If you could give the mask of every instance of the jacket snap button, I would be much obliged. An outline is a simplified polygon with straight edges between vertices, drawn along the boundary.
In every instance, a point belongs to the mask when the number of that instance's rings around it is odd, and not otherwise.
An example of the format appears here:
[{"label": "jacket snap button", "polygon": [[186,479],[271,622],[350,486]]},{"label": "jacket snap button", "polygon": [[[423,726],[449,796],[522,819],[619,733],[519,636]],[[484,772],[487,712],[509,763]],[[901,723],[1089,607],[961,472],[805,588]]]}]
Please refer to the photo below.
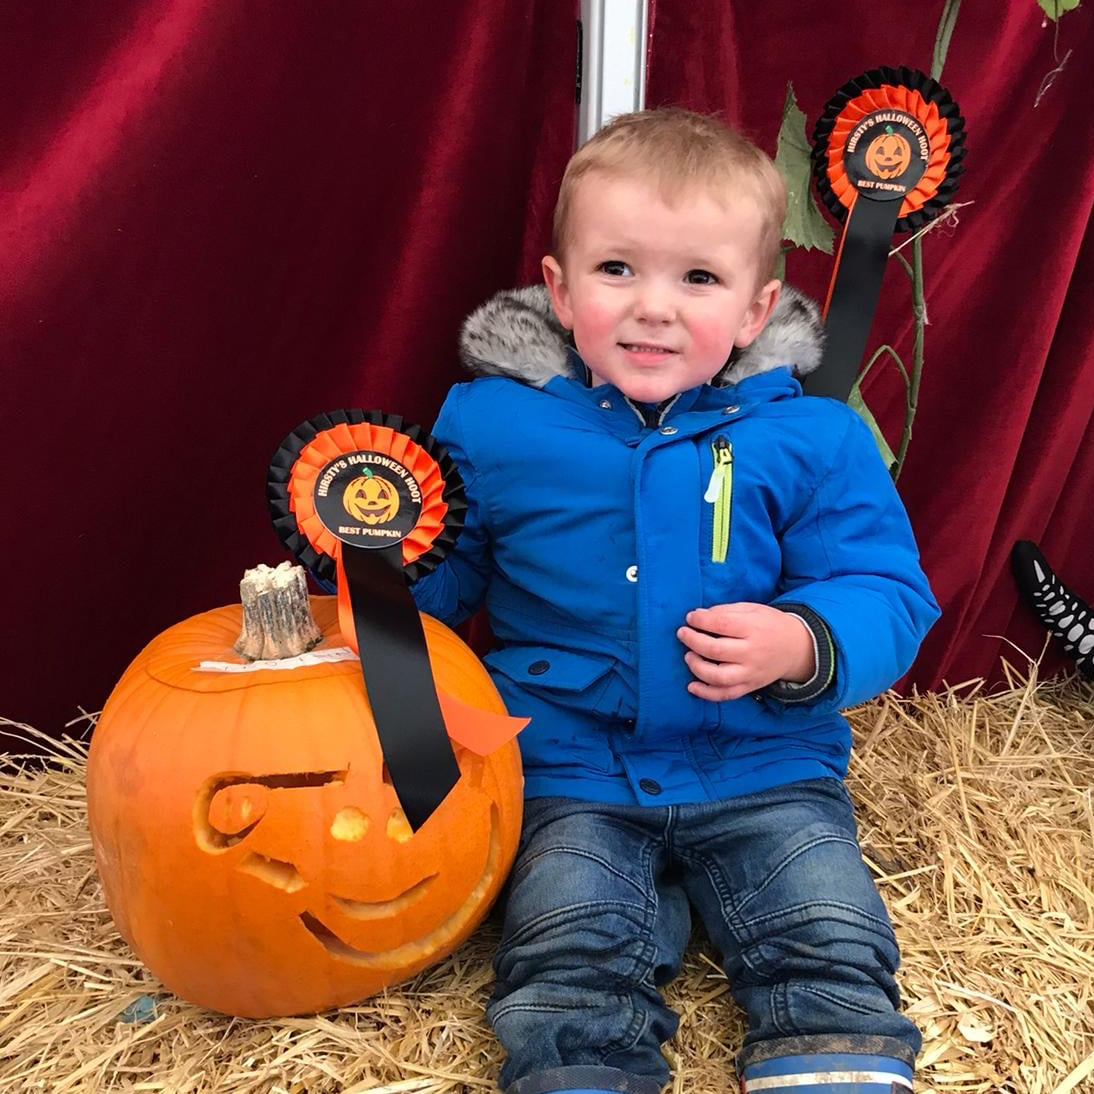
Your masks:
[{"label": "jacket snap button", "polygon": [[639,781],[639,788],[645,793],[652,796],[660,795],[662,789],[659,783],[652,779],[644,778]]},{"label": "jacket snap button", "polygon": [[660,428],[659,432],[663,435],[669,436],[677,433],[678,431],[676,427],[668,426]]},{"label": "jacket snap button", "polygon": [[634,733],[636,726],[636,719],[625,719],[621,726],[623,733],[629,734]]},{"label": "jacket snap button", "polygon": [[638,579],[638,568],[635,564],[626,569],[626,579],[630,582],[635,583]]},{"label": "jacket snap button", "polygon": [[605,409],[611,409],[612,405],[608,399],[604,399],[599,402],[600,408]]},{"label": "jacket snap button", "polygon": [[548,671],[550,667],[550,662],[543,660],[532,662],[528,667],[528,673],[532,675],[541,675]]},{"label": "jacket snap button", "polygon": [[732,406],[726,407],[723,413],[726,415],[731,415],[739,412],[740,406],[734,405]]}]

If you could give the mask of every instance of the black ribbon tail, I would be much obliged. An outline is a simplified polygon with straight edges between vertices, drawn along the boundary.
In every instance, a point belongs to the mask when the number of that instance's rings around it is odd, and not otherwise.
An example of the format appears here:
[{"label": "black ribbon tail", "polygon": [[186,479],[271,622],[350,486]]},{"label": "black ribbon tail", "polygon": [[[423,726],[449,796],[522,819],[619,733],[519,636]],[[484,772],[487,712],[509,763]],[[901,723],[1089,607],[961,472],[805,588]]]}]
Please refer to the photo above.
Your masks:
[{"label": "black ribbon tail", "polygon": [[901,202],[868,200],[860,197],[851,210],[845,232],[826,318],[826,343],[820,367],[803,380],[805,394],[825,396],[846,402],[855,384],[880,295],[884,271]]},{"label": "black ribbon tail", "polygon": [[436,693],[422,623],[403,574],[401,544],[381,549],[367,549],[342,543],[342,560],[350,597],[363,679],[384,758],[396,793],[409,824],[417,832],[459,780],[461,774],[447,734]]}]

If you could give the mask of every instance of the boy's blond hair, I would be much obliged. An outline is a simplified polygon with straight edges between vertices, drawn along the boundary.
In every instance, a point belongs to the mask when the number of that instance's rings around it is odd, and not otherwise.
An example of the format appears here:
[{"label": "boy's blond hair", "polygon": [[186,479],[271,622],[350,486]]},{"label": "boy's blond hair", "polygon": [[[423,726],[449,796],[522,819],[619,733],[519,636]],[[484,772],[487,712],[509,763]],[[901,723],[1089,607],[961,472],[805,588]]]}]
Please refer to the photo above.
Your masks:
[{"label": "boy's blond hair", "polygon": [[760,286],[771,278],[779,254],[786,203],[785,186],[770,157],[740,133],[717,119],[677,108],[664,108],[619,115],[587,141],[571,158],[564,173],[554,215],[553,251],[559,257],[569,242],[567,232],[574,194],[579,183],[590,174],[643,177],[656,185],[666,203],[672,204],[690,188],[701,187],[722,204],[743,193],[756,201],[762,222],[759,260]]}]

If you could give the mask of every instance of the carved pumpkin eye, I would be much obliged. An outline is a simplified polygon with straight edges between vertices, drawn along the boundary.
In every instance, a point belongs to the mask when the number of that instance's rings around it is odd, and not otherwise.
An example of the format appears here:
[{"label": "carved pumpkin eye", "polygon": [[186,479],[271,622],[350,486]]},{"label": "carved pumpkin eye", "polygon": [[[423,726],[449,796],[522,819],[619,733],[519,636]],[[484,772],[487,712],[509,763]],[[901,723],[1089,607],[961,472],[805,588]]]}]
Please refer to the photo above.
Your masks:
[{"label": "carved pumpkin eye", "polygon": [[337,840],[348,842],[356,842],[363,839],[370,826],[369,817],[358,808],[350,806],[340,809],[333,819],[330,829],[331,835]]},{"label": "carved pumpkin eye", "polygon": [[386,831],[388,838],[398,843],[404,843],[410,840],[414,835],[413,830],[401,808],[396,808],[387,820]]}]

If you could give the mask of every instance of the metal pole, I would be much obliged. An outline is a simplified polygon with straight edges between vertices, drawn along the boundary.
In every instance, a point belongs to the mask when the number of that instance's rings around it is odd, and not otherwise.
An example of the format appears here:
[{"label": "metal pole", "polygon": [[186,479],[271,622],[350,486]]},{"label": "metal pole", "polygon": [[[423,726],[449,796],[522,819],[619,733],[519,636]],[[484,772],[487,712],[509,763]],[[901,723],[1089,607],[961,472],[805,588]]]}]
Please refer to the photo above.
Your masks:
[{"label": "metal pole", "polygon": [[643,109],[645,100],[647,19],[648,0],[581,0],[582,40],[582,67],[581,100],[578,106],[578,145],[582,144],[612,118],[620,114]]}]

